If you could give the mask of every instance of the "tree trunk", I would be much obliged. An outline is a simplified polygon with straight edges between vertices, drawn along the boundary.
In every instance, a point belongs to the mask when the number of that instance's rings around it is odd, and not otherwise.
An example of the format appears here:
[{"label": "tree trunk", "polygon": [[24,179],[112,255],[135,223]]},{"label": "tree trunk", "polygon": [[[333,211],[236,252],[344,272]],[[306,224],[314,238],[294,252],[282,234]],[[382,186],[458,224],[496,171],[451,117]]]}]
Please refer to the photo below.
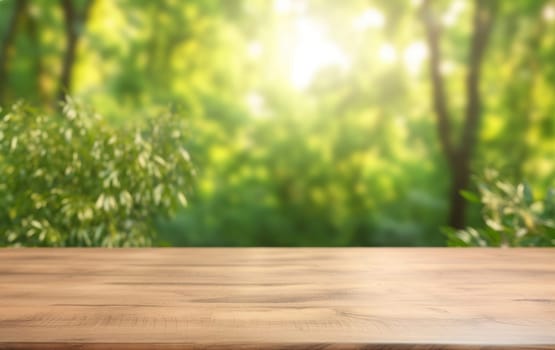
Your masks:
[{"label": "tree trunk", "polygon": [[19,24],[23,17],[27,4],[27,0],[19,0],[14,3],[13,11],[8,23],[7,28],[0,47],[0,103],[5,103],[5,90],[7,83],[8,71],[9,51],[13,45]]},{"label": "tree trunk", "polygon": [[430,72],[432,84],[432,102],[438,126],[438,135],[441,147],[451,174],[451,187],[449,195],[449,210],[448,225],[457,229],[465,228],[466,202],[460,194],[461,191],[468,188],[471,174],[471,163],[474,149],[477,143],[477,137],[481,116],[481,102],[479,90],[481,64],[489,35],[497,1],[493,0],[488,1],[476,0],[473,21],[473,29],[468,64],[468,72],[466,80],[466,108],[461,139],[458,144],[452,141],[451,118],[447,105],[447,96],[440,70],[441,58],[439,45],[441,26],[430,7],[430,0],[424,0],[422,7],[422,15],[426,31],[426,36],[430,53]]},{"label": "tree trunk", "polygon": [[75,62],[80,33],[80,29],[84,27],[87,20],[90,9],[92,5],[92,0],[86,1],[84,8],[81,14],[79,14],[73,0],[61,0],[61,4],[64,16],[66,32],[66,50],[63,60],[57,97],[57,101],[61,102],[64,101],[66,94],[70,93],[71,89],[71,84],[73,69]]},{"label": "tree trunk", "polygon": [[449,226],[457,229],[461,229],[465,227],[466,209],[467,207],[465,199],[460,194],[461,190],[467,189],[469,185],[471,170],[469,164],[469,159],[465,160],[460,159],[456,161],[451,171],[452,181],[449,196],[449,209],[448,224]]},{"label": "tree trunk", "polygon": [[[31,55],[33,58],[33,73],[36,95],[34,96],[42,105],[46,105],[48,102],[47,94],[44,90],[41,81],[43,73],[43,66],[42,61],[41,46],[39,34],[39,30],[37,20],[34,16],[30,15],[26,18],[26,27],[27,31],[31,44],[32,48]],[[32,94],[29,94],[27,98],[31,98]]]},{"label": "tree trunk", "polygon": [[77,22],[75,10],[72,0],[62,0],[61,3],[64,16],[66,33],[66,48],[63,60],[57,99],[60,102],[64,100],[65,96],[70,91],[70,86],[72,69],[75,59],[78,35],[77,32]]}]

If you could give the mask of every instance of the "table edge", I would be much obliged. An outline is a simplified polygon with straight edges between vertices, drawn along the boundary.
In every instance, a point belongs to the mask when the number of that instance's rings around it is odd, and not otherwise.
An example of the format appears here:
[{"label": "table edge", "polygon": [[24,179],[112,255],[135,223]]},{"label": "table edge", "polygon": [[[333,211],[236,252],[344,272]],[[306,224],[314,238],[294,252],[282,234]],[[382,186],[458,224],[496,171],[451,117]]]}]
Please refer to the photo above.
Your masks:
[{"label": "table edge", "polygon": [[52,350],[56,349],[101,350],[105,349],[116,350],[220,350],[228,349],[249,350],[259,349],[264,350],[276,350],[280,349],[295,350],[307,349],[322,350],[464,350],[499,350],[503,349],[516,350],[555,350],[555,344],[479,344],[475,343],[469,344],[455,343],[451,344],[441,343],[328,343],[295,343],[291,342],[279,343],[259,343],[231,342],[209,343],[175,343],[153,342],[149,343],[129,342],[105,342],[99,343],[77,342],[4,342],[0,341],[0,350]]}]

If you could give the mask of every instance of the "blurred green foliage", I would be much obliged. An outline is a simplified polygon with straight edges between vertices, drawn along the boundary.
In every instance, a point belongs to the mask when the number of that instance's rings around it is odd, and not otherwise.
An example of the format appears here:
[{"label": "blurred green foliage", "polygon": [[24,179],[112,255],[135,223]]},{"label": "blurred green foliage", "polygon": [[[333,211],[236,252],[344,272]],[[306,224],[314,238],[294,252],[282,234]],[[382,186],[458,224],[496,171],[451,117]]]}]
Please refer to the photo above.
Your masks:
[{"label": "blurred green foliage", "polygon": [[478,202],[482,204],[482,215],[485,226],[480,228],[469,227],[463,230],[447,229],[448,242],[449,246],[500,246],[504,247],[527,246],[555,246],[555,190],[549,189],[542,199],[535,198],[530,186],[525,183],[512,184],[499,178],[498,172],[492,170],[487,170],[482,178],[477,179],[478,195],[468,192],[462,194],[471,202]]},{"label": "blurred green foliage", "polygon": [[191,184],[192,169],[187,151],[182,147],[184,132],[179,118],[169,112],[147,120],[142,128],[115,129],[104,123],[97,114],[68,99],[61,115],[45,115],[21,103],[15,105],[0,118],[0,201],[0,244],[14,246],[150,246],[153,235],[153,222],[158,216],[171,214],[181,205],[187,204],[184,189]]},{"label": "blurred green foliage", "polygon": [[[13,124],[13,135],[27,135],[29,146],[19,139],[14,157],[5,135],[0,162],[2,177],[0,242],[7,245],[11,236],[23,244],[114,244],[137,244],[172,245],[285,246],[314,245],[446,245],[440,229],[447,221],[452,174],[441,149],[433,110],[425,34],[416,0],[275,0],[261,1],[239,0],[119,0],[71,0],[77,15],[68,27],[62,2],[46,0],[4,0],[0,2],[0,104],[6,108],[22,98],[47,113],[39,122],[24,106],[16,114],[26,121]],[[548,188],[555,179],[555,3],[550,0],[500,1],[481,66],[481,117],[471,164],[473,173],[492,166],[511,180],[528,178],[533,188]],[[456,141],[464,119],[466,78],[475,2],[462,0],[440,0],[432,2],[441,24],[442,72],[452,117],[453,137]],[[106,116],[103,122],[93,121],[82,140],[72,121],[56,115],[59,90],[69,93]],[[179,164],[168,180],[156,179],[139,164],[138,155],[148,143],[153,156],[146,163],[156,167],[155,154],[170,163],[181,147],[189,151],[199,175],[194,183],[188,182],[190,163]],[[153,118],[160,106],[177,105],[187,118],[188,138],[156,140],[147,135],[156,128],[172,129],[163,118]],[[101,177],[94,178],[81,171],[64,178],[65,168],[74,166],[73,151],[89,149],[97,141],[104,159],[86,164]],[[63,86],[60,77],[66,61],[68,28],[73,29],[78,37],[68,86]],[[36,233],[26,236],[37,216],[57,225],[51,239]],[[119,198],[123,188],[146,201],[128,215]],[[68,193],[84,197],[66,209],[53,190],[69,181]],[[158,214],[175,208],[177,192],[187,192],[189,204],[170,219]],[[111,165],[118,172],[121,188],[103,187]],[[479,227],[482,221],[480,210],[473,208],[467,215],[466,226]],[[88,206],[94,213],[90,226],[81,226],[78,212]],[[38,210],[28,198],[33,192],[48,197],[48,204]],[[145,146],[135,145],[132,127],[143,124]],[[160,183],[171,205],[156,202],[152,194]],[[38,181],[31,177],[39,165],[48,171]],[[70,144],[58,128],[74,128]],[[121,226],[123,213],[133,222],[133,231]],[[103,206],[109,197],[119,204],[108,213]],[[42,140],[31,135],[41,129],[50,136]],[[23,4],[20,17],[13,17],[18,4]],[[109,145],[110,135],[116,135],[117,144]],[[21,147],[42,147],[44,153]]]}]

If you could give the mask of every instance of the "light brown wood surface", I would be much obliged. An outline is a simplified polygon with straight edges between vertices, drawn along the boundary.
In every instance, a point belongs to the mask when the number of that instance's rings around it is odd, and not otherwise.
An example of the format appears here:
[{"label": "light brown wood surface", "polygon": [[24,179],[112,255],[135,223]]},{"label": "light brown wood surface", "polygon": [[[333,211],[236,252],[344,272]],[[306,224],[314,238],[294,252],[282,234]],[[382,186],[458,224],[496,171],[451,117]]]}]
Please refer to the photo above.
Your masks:
[{"label": "light brown wood surface", "polygon": [[178,249],[0,249],[0,349],[308,349],[473,349],[484,348],[555,349],[555,249],[456,249],[304,248]]}]

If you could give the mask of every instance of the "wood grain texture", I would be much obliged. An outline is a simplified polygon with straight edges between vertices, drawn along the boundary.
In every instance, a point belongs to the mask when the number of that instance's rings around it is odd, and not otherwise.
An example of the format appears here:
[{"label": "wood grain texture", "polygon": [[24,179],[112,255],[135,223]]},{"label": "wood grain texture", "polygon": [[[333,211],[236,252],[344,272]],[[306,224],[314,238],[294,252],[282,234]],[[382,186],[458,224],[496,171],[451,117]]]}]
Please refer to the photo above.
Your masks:
[{"label": "wood grain texture", "polygon": [[555,349],[555,250],[551,249],[335,248],[189,248],[185,249],[162,248],[150,249],[0,249],[0,349],[81,349],[85,350],[208,349],[453,349]]}]

